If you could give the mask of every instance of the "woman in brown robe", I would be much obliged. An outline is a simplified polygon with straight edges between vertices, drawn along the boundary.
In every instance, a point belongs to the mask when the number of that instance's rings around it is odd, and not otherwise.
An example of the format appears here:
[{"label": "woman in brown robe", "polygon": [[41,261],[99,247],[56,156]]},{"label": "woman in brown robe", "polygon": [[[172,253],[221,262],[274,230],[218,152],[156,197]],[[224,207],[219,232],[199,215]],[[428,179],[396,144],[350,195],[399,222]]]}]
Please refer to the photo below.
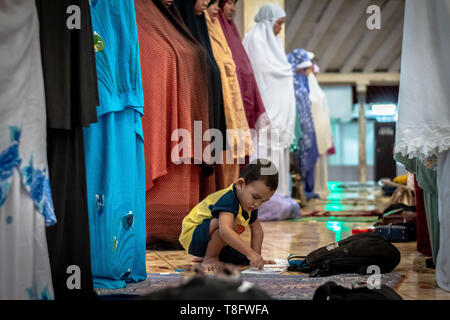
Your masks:
[{"label": "woman in brown robe", "polygon": [[[146,217],[147,245],[152,248],[171,247],[180,247],[178,240],[181,229],[181,221],[200,200],[199,195],[200,190],[199,181],[201,173],[200,165],[204,144],[200,144],[200,148],[194,149],[194,121],[202,125],[202,129],[195,131],[201,135],[209,128],[209,112],[207,60],[206,52],[192,36],[184,24],[176,8],[169,0],[135,0],[135,6],[139,40],[142,78],[144,94],[144,110],[143,123],[146,172]],[[177,129],[182,129],[189,135],[190,141],[182,140],[188,148],[184,149],[179,158],[173,150],[178,144],[178,139],[172,139]],[[182,159],[185,163],[179,164]]]}]

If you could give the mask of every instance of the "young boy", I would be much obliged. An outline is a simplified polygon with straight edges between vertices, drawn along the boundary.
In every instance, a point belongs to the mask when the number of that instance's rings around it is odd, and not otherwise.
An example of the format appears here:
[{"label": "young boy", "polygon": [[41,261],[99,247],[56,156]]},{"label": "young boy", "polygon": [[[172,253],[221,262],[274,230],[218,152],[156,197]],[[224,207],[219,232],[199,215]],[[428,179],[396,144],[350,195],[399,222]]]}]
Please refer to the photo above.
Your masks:
[{"label": "young boy", "polygon": [[[182,225],[182,230],[179,241],[192,257],[192,262],[201,262],[206,271],[213,271],[223,266],[223,262],[239,265],[249,265],[262,269],[266,263],[272,265],[273,261],[264,260],[261,253],[263,238],[263,230],[258,219],[258,208],[272,197],[278,185],[278,173],[273,165],[268,161],[259,159],[245,166],[236,182],[227,188],[216,192],[207,197],[195,207],[191,211],[184,219]],[[251,234],[251,245],[242,240],[239,235],[244,232],[247,226],[250,226]]]}]

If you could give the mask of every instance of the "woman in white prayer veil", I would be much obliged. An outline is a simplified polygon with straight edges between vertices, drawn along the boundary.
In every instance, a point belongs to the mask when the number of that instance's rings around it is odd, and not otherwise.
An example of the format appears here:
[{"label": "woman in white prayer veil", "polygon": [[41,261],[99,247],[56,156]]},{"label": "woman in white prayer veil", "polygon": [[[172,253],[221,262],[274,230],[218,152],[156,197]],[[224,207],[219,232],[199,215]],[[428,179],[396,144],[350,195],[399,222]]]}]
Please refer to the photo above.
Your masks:
[{"label": "woman in white prayer veil", "polygon": [[[450,292],[450,139],[450,93],[449,89],[450,79],[450,37],[448,36],[450,28],[450,0],[431,1],[407,0],[405,10],[401,71],[399,94],[399,109],[396,135],[395,152],[407,158],[416,158],[425,163],[433,163],[432,157],[437,158],[436,172],[437,176],[439,235],[439,246],[436,263],[436,279],[438,286]],[[435,225],[435,221],[430,221],[427,213],[427,226]],[[431,220],[437,218],[432,215]]]},{"label": "woman in white prayer veil", "polygon": [[[322,198],[326,198],[329,192],[328,186],[327,153],[332,146],[332,137],[328,102],[325,94],[319,85],[319,84],[315,75],[319,73],[317,64],[314,64],[315,70],[308,75],[308,82],[310,90],[311,109],[316,135],[316,140],[318,149],[319,157],[314,170],[314,193],[316,193]],[[308,52],[311,59],[314,59],[314,53]]]},{"label": "woman in white prayer veil", "polygon": [[[254,20],[256,24],[244,38],[243,43],[251,62],[259,89],[271,123],[271,142],[270,147],[259,140],[256,156],[264,158],[268,151],[272,154],[268,157],[277,167],[279,172],[279,185],[277,192],[286,196],[290,196],[289,175],[289,148],[294,139],[295,121],[295,102],[293,74],[292,68],[286,57],[279,34],[286,15],[285,10],[274,4],[267,4],[261,7]],[[274,142],[278,137],[274,137],[273,132],[277,132],[279,138],[278,142]]]}]

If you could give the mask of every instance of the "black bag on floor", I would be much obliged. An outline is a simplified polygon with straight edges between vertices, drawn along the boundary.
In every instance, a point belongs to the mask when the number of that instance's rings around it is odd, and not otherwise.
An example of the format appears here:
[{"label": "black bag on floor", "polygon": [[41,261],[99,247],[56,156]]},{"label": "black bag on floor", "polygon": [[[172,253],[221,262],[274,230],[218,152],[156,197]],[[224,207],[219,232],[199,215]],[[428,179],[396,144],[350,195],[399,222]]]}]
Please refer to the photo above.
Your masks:
[{"label": "black bag on floor", "polygon": [[392,205],[383,211],[378,217],[378,222],[374,225],[376,226],[380,225],[399,224],[405,223],[412,224],[416,225],[417,218],[416,207],[404,205],[405,204],[396,204]]},{"label": "black bag on floor", "polygon": [[367,287],[355,288],[349,289],[338,285],[334,282],[330,281],[321,286],[315,291],[314,295],[313,300],[321,301],[332,300],[403,300],[401,296],[395,292],[395,290],[385,285],[381,285],[379,289],[370,289]]},{"label": "black bag on floor", "polygon": [[387,241],[392,242],[409,242],[417,240],[417,229],[416,222],[417,218],[416,207],[399,203],[390,206],[381,214],[379,215],[379,219],[375,226],[374,232]]},{"label": "black bag on floor", "polygon": [[327,276],[346,273],[350,273],[367,274],[368,266],[375,265],[379,267],[381,273],[389,273],[400,263],[400,253],[396,247],[378,235],[371,232],[366,232],[353,235],[343,240],[315,250],[308,254],[300,265],[293,265],[288,268],[289,271],[297,271],[310,274],[310,277]]},{"label": "black bag on floor", "polygon": [[374,232],[380,236],[387,241],[392,242],[407,242],[416,241],[417,237],[417,230],[415,224],[405,223],[397,223],[399,224],[379,225],[375,226]]},{"label": "black bag on floor", "polygon": [[226,280],[207,277],[194,277],[188,281],[188,282],[177,287],[166,288],[142,297],[139,297],[138,300],[274,300],[271,296],[264,291],[245,281],[237,280]]}]

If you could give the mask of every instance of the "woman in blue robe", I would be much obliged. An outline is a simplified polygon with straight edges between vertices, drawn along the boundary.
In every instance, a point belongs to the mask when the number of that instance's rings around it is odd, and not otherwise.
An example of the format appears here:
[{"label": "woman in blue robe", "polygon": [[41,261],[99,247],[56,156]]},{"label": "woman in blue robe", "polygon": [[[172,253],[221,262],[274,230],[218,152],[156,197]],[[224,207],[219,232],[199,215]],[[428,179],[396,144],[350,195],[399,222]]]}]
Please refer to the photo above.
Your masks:
[{"label": "woman in blue robe", "polygon": [[305,192],[308,199],[313,194],[314,186],[314,168],[319,156],[316,139],[314,124],[311,111],[311,102],[309,96],[309,87],[306,73],[308,68],[312,66],[311,60],[307,52],[300,48],[293,51],[287,55],[288,61],[292,66],[294,74],[294,83],[297,111],[300,123],[302,134],[302,138],[298,140],[299,148],[297,156],[303,181],[305,185]]},{"label": "woman in blue robe", "polygon": [[125,287],[127,282],[136,282],[146,279],[145,254],[146,250],[145,207],[145,174],[143,138],[141,118],[143,114],[143,96],[138,39],[135,14],[134,1],[128,0],[117,1],[99,0],[90,0],[100,105],[97,108],[98,122],[84,129],[84,137],[86,153],[87,189],[91,246],[91,259],[94,287],[113,289]]}]

